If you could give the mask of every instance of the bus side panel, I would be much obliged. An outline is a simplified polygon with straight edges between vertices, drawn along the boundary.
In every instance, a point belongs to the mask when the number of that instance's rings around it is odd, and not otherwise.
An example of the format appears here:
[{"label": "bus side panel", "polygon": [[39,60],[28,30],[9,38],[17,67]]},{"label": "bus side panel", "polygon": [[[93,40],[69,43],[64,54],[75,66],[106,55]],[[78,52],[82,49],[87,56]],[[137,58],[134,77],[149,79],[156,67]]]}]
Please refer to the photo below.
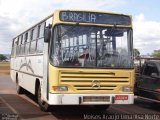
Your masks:
[{"label": "bus side panel", "polygon": [[34,94],[35,92],[35,87],[36,79],[40,80],[41,82],[43,75],[43,55],[33,55],[35,56],[20,57],[18,58],[19,64],[18,77],[20,86],[21,86],[25,89]]},{"label": "bus side panel", "polygon": [[19,72],[18,75],[18,79],[20,80],[19,83],[20,87],[21,86],[26,90],[32,93],[33,95],[35,92],[34,88],[35,84],[35,81],[36,77],[23,73]]}]

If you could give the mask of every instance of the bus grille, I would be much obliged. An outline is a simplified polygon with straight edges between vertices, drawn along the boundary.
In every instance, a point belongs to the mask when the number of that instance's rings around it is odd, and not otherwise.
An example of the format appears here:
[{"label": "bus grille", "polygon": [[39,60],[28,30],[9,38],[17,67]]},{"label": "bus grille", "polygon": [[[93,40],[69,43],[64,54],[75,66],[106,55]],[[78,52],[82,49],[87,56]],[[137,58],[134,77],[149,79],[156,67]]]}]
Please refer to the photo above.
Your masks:
[{"label": "bus grille", "polygon": [[76,91],[83,91],[88,90],[92,91],[94,90],[101,91],[105,90],[106,91],[112,91],[116,89],[118,85],[128,85],[129,83],[129,74],[125,74],[125,73],[117,75],[113,72],[95,72],[81,72],[77,71],[73,72],[65,71],[60,71],[60,82],[61,84],[70,85],[74,87]]}]

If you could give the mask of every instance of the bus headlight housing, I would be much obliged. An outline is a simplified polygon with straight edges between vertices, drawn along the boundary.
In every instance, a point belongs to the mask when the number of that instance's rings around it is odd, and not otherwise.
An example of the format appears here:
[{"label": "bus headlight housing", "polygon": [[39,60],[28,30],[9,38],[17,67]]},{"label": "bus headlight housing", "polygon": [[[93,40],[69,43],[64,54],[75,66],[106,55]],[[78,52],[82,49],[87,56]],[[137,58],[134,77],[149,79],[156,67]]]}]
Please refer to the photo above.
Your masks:
[{"label": "bus headlight housing", "polygon": [[60,91],[58,92],[64,91],[68,91],[68,87],[66,86],[52,86],[52,89],[55,91]]},{"label": "bus headlight housing", "polygon": [[123,86],[122,89],[123,92],[133,92],[133,87],[129,86]]}]

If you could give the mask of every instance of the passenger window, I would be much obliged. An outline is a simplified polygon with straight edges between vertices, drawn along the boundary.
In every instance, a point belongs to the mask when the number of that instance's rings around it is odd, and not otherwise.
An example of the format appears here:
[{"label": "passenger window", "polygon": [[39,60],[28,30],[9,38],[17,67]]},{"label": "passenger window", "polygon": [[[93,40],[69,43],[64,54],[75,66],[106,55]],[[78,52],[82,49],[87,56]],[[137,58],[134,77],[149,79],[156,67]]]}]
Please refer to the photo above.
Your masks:
[{"label": "passenger window", "polygon": [[20,53],[20,47],[21,41],[21,37],[18,37],[17,41],[16,54],[18,57]]},{"label": "passenger window", "polygon": [[35,53],[36,45],[36,41],[34,40],[35,41],[31,41],[30,48],[30,52],[28,53],[33,54]]},{"label": "passenger window", "polygon": [[29,52],[29,47],[30,41],[29,37],[29,33],[28,31],[25,35],[25,54],[27,55]]},{"label": "passenger window", "polygon": [[34,28],[33,35],[33,39],[32,40],[38,39],[37,38],[37,28],[38,27]]},{"label": "passenger window", "polygon": [[45,23],[42,23],[42,24],[38,26],[38,30],[37,35],[38,38],[44,37],[44,29]]},{"label": "passenger window", "polygon": [[34,29],[31,30],[30,38],[31,42],[33,39],[33,35]]},{"label": "passenger window", "polygon": [[41,25],[38,26],[37,38],[41,37],[40,36],[40,33]]},{"label": "passenger window", "polygon": [[31,40],[35,40],[37,37],[37,28],[35,28],[31,30],[31,34],[30,38]]},{"label": "passenger window", "polygon": [[21,37],[23,36],[20,36],[18,40],[18,45],[21,45],[22,38]]},{"label": "passenger window", "polygon": [[22,38],[22,44],[26,43],[25,42],[25,34],[23,34],[22,36],[23,40]]},{"label": "passenger window", "polygon": [[36,36],[40,39],[37,39],[37,53],[42,53],[43,52],[44,40],[44,29],[45,23],[42,23],[42,24],[38,26],[38,36]]},{"label": "passenger window", "polygon": [[25,33],[25,42],[27,42],[28,38],[28,33],[29,32]]},{"label": "passenger window", "polygon": [[40,38],[39,40],[38,38],[37,45],[37,53],[42,53],[43,52],[44,42],[44,38]]},{"label": "passenger window", "polygon": [[40,29],[40,31],[39,38],[44,37],[44,31],[45,23],[42,23]]},{"label": "passenger window", "polygon": [[21,36],[21,40],[20,51],[20,55],[24,55],[24,44],[25,38],[25,34],[24,34],[22,35]]},{"label": "passenger window", "polygon": [[33,30],[32,28],[31,35],[30,47],[29,52],[30,54],[34,54],[36,50],[36,43],[37,33],[37,29],[35,27]]}]

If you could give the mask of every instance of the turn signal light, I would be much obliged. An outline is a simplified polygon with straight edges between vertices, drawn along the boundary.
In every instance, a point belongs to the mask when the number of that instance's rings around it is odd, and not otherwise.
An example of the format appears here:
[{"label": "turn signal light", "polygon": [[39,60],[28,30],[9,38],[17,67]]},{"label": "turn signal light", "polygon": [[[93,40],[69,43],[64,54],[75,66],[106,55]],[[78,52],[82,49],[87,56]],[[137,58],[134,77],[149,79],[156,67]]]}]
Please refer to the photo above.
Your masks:
[{"label": "turn signal light", "polygon": [[133,92],[133,87],[127,86],[123,86],[122,89],[123,92]]},{"label": "turn signal light", "polygon": [[68,91],[68,87],[66,86],[52,86],[52,89],[55,91]]}]

